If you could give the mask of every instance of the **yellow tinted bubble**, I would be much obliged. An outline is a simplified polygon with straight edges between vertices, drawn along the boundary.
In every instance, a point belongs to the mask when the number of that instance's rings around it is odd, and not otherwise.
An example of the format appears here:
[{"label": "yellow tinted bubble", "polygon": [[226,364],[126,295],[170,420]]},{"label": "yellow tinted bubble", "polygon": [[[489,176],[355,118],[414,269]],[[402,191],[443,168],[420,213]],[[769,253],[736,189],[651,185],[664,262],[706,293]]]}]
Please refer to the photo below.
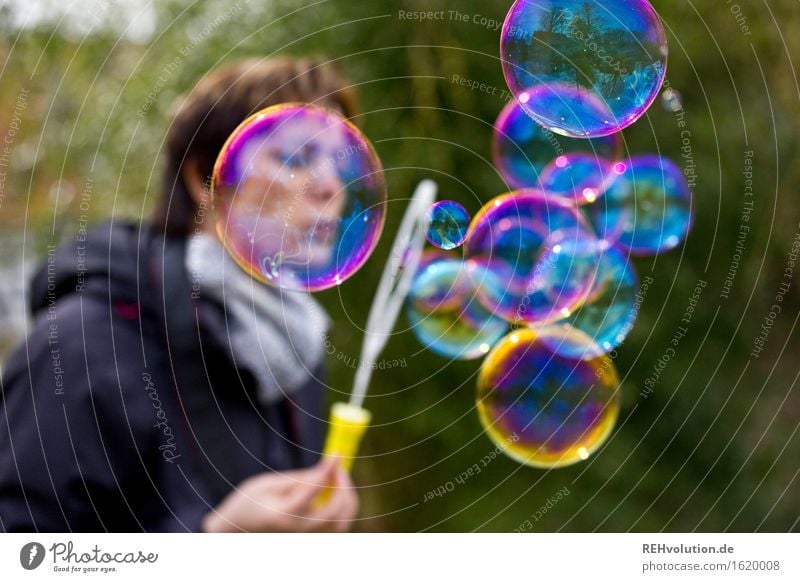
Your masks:
[{"label": "yellow tinted bubble", "polygon": [[[607,356],[578,359],[565,357],[553,349],[552,337],[543,339],[541,333],[528,328],[512,332],[500,341],[485,359],[480,371],[477,390],[477,407],[480,420],[489,437],[509,456],[523,464],[543,468],[562,467],[587,459],[610,435],[619,413],[619,379],[613,363]],[[583,353],[594,353],[591,337],[576,329],[566,332],[561,328],[557,340],[582,346]],[[577,346],[565,352],[580,351]]]}]

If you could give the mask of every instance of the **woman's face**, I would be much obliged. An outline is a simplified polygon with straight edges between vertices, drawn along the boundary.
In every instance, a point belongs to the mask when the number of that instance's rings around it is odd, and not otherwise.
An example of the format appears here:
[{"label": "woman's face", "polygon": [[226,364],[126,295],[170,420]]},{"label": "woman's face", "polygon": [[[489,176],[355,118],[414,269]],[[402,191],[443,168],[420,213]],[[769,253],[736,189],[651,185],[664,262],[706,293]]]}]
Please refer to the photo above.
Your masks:
[{"label": "woman's face", "polygon": [[242,149],[239,165],[241,179],[234,193],[228,214],[229,226],[243,225],[256,252],[277,263],[289,262],[312,267],[326,264],[332,257],[346,203],[346,189],[339,172],[338,165],[346,148],[344,134],[334,125],[326,125],[318,120],[304,120],[308,125],[298,131],[296,125],[285,124],[276,128],[266,140],[254,140]]}]

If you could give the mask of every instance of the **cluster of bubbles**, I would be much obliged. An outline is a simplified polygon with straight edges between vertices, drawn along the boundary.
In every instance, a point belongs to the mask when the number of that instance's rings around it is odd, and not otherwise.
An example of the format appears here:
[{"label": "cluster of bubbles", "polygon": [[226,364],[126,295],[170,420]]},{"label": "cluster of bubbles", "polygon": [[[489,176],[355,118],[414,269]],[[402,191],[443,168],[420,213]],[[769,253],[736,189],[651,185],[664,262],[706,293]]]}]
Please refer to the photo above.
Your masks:
[{"label": "cluster of bubbles", "polygon": [[371,144],[361,132],[336,112],[307,104],[284,104],[262,110],[244,121],[229,138],[218,157],[213,174],[212,188],[217,232],[227,251],[245,271],[261,282],[283,289],[314,292],[337,286],[353,275],[367,260],[377,245],[384,223],[387,194],[382,166]]},{"label": "cluster of bubbles", "polygon": [[[630,256],[651,256],[680,246],[691,229],[692,196],[680,168],[662,156],[623,156],[620,131],[640,118],[661,92],[666,70],[667,44],[663,26],[647,0],[515,0],[502,27],[500,49],[503,72],[514,99],[501,113],[495,125],[492,148],[495,164],[510,191],[487,202],[472,218],[462,205],[448,200],[430,207],[428,241],[438,249],[424,256],[410,290],[406,312],[416,335],[427,348],[450,359],[483,359],[478,381],[477,410],[486,433],[515,460],[538,467],[561,467],[587,458],[609,437],[619,413],[619,378],[609,354],[623,343],[637,315],[638,278]],[[241,267],[259,281],[282,289],[312,292],[338,286],[356,272],[374,251],[383,227],[387,195],[382,166],[366,136],[336,112],[307,104],[282,104],[256,113],[234,131],[218,157],[212,183],[217,232],[225,247]],[[682,106],[680,93],[669,88],[662,96],[662,105],[670,111]]]},{"label": "cluster of bubbles", "polygon": [[[455,211],[431,208],[431,217],[441,216],[428,239],[439,248],[455,248],[463,238],[463,256],[434,254],[417,273],[408,305],[408,316],[418,337],[430,350],[449,358],[482,358],[476,401],[480,422],[490,438],[514,460],[540,468],[562,467],[588,458],[609,437],[620,411],[619,377],[610,355],[625,342],[639,311],[639,281],[631,256],[651,256],[673,249],[685,240],[692,222],[692,196],[680,167],[668,159],[654,155],[624,156],[620,131],[640,118],[660,93],[666,68],[667,45],[664,30],[652,7],[644,0],[516,0],[502,30],[501,55],[506,80],[515,99],[504,108],[495,125],[492,144],[493,162],[511,191],[487,202],[474,216],[465,232],[456,224]],[[676,91],[661,98],[668,108],[681,101]],[[444,202],[443,209],[455,208],[454,203]]]}]

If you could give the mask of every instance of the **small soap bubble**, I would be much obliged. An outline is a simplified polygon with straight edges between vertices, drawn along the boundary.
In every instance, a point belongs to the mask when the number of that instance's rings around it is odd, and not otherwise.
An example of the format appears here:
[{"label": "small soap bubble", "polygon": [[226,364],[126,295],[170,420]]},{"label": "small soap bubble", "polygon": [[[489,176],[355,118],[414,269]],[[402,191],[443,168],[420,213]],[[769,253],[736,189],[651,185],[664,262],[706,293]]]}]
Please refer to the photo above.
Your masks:
[{"label": "small soap bubble", "polygon": [[427,235],[427,240],[435,247],[446,250],[451,250],[462,245],[465,240],[470,221],[470,215],[462,205],[453,201],[446,200],[435,203],[428,210],[428,217],[430,221],[430,226]]},{"label": "small soap bubble", "polygon": [[681,93],[671,88],[667,88],[662,92],[661,97],[662,106],[663,106],[665,110],[675,113],[679,112],[683,110],[683,102]]}]

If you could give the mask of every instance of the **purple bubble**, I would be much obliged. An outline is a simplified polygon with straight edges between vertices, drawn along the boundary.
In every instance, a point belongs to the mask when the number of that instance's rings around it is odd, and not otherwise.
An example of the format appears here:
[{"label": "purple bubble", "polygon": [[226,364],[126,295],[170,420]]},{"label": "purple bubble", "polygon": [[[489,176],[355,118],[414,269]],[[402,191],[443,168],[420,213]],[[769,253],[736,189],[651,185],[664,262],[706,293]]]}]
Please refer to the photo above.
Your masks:
[{"label": "purple bubble", "polygon": [[577,205],[591,204],[601,197],[614,179],[613,163],[606,159],[583,153],[576,153],[559,156],[546,166],[541,175],[541,186],[548,194],[565,198]]},{"label": "purple bubble", "polygon": [[217,231],[227,250],[243,269],[262,282],[289,290],[318,291],[338,285],[353,275],[368,259],[378,242],[385,218],[386,190],[382,166],[371,144],[357,128],[333,111],[304,104],[287,104],[268,108],[250,117],[235,130],[219,154],[213,175],[213,194]]}]

